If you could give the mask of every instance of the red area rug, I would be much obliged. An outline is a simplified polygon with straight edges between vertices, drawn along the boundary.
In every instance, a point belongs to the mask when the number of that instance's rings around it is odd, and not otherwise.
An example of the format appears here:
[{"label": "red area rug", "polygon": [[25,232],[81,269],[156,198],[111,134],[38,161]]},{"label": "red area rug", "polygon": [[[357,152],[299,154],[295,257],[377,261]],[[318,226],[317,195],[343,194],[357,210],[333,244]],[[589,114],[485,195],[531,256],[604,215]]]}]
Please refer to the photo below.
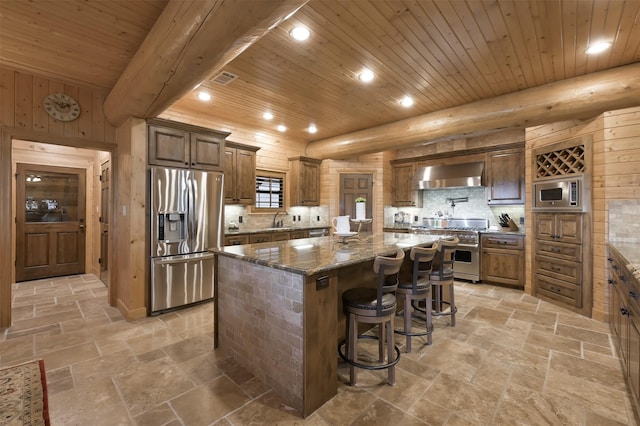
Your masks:
[{"label": "red area rug", "polygon": [[50,425],[48,410],[47,392],[45,371],[43,359],[0,369],[0,424],[8,426],[22,426],[31,425],[46,426]]}]

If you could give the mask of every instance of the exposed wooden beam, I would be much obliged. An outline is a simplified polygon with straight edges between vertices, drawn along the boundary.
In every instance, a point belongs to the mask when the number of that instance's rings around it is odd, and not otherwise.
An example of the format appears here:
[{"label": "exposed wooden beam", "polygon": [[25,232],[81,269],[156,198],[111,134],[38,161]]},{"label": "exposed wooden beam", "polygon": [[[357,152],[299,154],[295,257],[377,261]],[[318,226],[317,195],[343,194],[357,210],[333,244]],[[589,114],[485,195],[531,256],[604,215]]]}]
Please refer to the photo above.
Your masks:
[{"label": "exposed wooden beam", "polygon": [[106,99],[103,111],[112,125],[119,126],[128,117],[148,118],[157,116],[199,83],[219,71],[247,48],[309,1],[307,0],[231,1],[217,0],[195,1],[170,0],[150,32]]},{"label": "exposed wooden beam", "polygon": [[501,129],[515,127],[527,127],[573,119],[583,119],[607,111],[640,105],[640,63],[629,65],[565,80],[410,118],[355,132],[309,143],[306,149],[306,156],[322,159],[341,159],[363,154],[410,147],[420,143],[455,136],[467,136],[493,129]]}]

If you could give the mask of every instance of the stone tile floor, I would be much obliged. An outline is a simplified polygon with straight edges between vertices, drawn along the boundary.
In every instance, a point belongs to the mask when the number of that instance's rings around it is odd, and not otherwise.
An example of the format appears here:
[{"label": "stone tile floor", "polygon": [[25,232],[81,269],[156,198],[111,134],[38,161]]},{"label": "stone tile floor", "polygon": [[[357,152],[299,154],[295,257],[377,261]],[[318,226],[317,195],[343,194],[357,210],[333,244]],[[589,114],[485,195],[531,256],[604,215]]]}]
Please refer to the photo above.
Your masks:
[{"label": "stone tile floor", "polygon": [[[14,284],[13,290],[13,326],[0,331],[0,367],[38,358],[45,359],[52,425],[210,425],[291,424],[334,425],[515,425],[637,425],[607,324],[585,318],[515,290],[456,282],[456,296],[459,309],[456,328],[448,326],[448,318],[437,318],[433,345],[427,347],[421,337],[414,339],[412,354],[403,354],[397,369],[397,383],[394,387],[386,385],[386,372],[359,372],[357,387],[347,386],[348,368],[339,365],[339,394],[306,419],[302,419],[270,390],[220,350],[213,350],[213,305],[209,303],[133,322],[125,321],[118,310],[106,304],[106,287],[92,274]],[[397,343],[403,349],[404,338],[398,335]]]}]

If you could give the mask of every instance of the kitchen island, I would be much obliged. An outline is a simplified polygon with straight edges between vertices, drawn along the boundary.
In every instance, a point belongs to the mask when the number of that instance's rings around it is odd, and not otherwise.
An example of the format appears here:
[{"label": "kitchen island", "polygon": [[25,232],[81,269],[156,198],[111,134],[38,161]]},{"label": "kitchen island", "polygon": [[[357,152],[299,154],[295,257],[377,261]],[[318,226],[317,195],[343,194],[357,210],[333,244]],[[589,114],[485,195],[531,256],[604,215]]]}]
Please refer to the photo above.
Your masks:
[{"label": "kitchen island", "polygon": [[344,336],[345,322],[340,295],[351,287],[376,286],[376,278],[371,267],[377,255],[391,256],[401,249],[407,254],[403,268],[404,277],[410,277],[409,249],[415,246],[430,246],[438,237],[413,234],[384,233],[376,234],[364,233],[348,239],[333,236],[224,247],[212,250],[216,255],[217,266],[216,315],[216,340],[221,348],[228,350],[236,361],[277,392],[285,402],[306,417],[337,394],[338,341]]}]

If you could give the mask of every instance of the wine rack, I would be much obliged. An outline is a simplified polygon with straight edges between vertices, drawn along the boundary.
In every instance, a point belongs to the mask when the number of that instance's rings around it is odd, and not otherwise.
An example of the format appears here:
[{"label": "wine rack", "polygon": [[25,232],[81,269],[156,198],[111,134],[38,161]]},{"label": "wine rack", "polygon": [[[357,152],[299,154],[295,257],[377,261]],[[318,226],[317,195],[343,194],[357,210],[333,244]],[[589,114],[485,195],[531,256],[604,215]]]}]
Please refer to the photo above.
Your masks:
[{"label": "wine rack", "polygon": [[536,174],[536,178],[556,177],[574,174],[581,174],[586,172],[585,148],[584,144],[574,146],[536,155],[536,161],[537,167]]}]

